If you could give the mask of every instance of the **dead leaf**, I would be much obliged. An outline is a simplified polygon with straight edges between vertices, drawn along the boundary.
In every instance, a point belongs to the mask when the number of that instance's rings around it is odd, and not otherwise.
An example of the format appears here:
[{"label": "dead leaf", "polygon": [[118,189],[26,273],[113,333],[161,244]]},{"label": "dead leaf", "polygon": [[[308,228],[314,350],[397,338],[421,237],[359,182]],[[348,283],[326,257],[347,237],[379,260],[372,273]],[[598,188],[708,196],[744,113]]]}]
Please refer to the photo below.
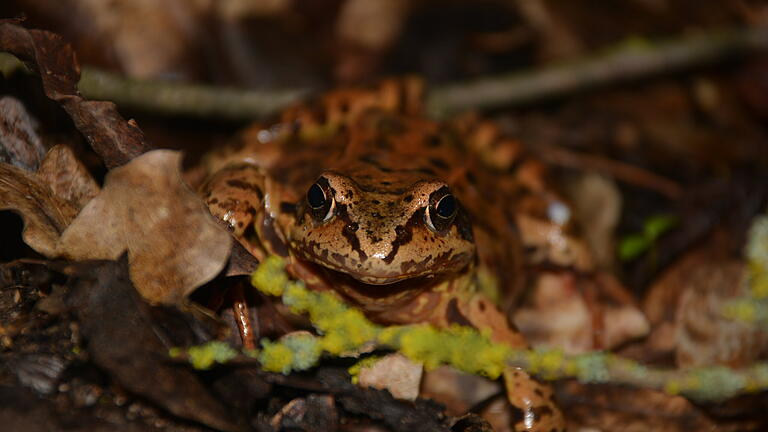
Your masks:
[{"label": "dead leaf", "polygon": [[154,308],[141,299],[129,280],[127,264],[124,258],[117,262],[80,263],[66,271],[74,275],[67,303],[77,316],[90,358],[129,391],[148,399],[177,416],[197,421],[221,431],[242,431],[246,429],[233,420],[226,409],[207,389],[191,369],[169,363],[168,351],[172,346],[204,342],[195,329],[178,325],[181,312],[173,308]]},{"label": "dead leaf", "polygon": [[24,230],[22,234],[25,243],[41,254],[51,258],[56,255],[56,245],[61,234],[75,217],[77,210],[67,202],[56,197],[35,175],[24,170],[4,163],[0,163],[0,210],[11,210],[19,214],[24,221]]},{"label": "dead leaf", "polygon": [[728,301],[748,294],[744,284],[745,266],[741,260],[732,260],[713,262],[708,265],[698,267],[687,275],[686,288],[681,295],[676,309],[675,322],[676,358],[678,367],[692,367],[712,365],[727,365],[734,368],[746,367],[756,360],[765,352],[768,341],[768,334],[752,323],[731,319],[722,315],[722,308]]},{"label": "dead leaf", "polygon": [[230,253],[231,241],[229,234],[214,220],[198,196],[183,183],[180,172],[181,154],[175,151],[156,150],[138,157],[124,166],[113,170],[107,175],[102,192],[88,203],[62,235],[57,251],[63,257],[76,260],[99,259],[115,259],[128,249],[132,280],[139,291],[149,301],[167,304],[177,303],[193,290],[211,279],[223,269]]},{"label": "dead leaf", "polygon": [[615,249],[614,233],[621,214],[622,201],[620,192],[614,181],[595,173],[585,173],[564,184],[568,199],[576,216],[575,219],[581,222],[582,231],[595,259],[597,267],[605,270],[614,268],[616,254]]},{"label": "dead leaf", "polygon": [[513,321],[533,346],[558,347],[571,354],[585,353],[597,349],[609,349],[620,345],[627,341],[641,337],[649,332],[649,324],[644,315],[633,302],[630,294],[616,280],[604,273],[597,273],[593,279],[586,281],[580,281],[570,274],[543,273],[539,277],[536,285],[528,301],[514,313]]},{"label": "dead leaf", "polygon": [[37,173],[39,178],[50,187],[54,195],[69,202],[76,208],[80,210],[94,197],[99,193],[100,188],[83,164],[75,156],[70,147],[63,145],[57,145],[50,149],[43,160]]},{"label": "dead leaf", "polygon": [[0,22],[0,51],[7,51],[22,59],[28,67],[39,73],[46,95],[60,104],[69,114],[77,128],[101,157],[107,167],[111,168],[122,165],[139,155],[151,149],[142,132],[133,121],[126,121],[117,111],[114,103],[102,101],[86,101],[76,89],[80,76],[79,66],[71,46],[63,41],[61,37],[51,32],[36,30],[28,30],[20,26],[6,22]]},{"label": "dead leaf", "polygon": [[0,161],[31,171],[36,170],[41,162],[45,153],[45,148],[36,131],[38,123],[29,115],[24,106],[18,99],[9,96],[5,96],[0,99]]},{"label": "dead leaf", "polygon": [[321,368],[316,375],[325,391],[334,395],[338,406],[348,413],[360,415],[379,421],[393,431],[398,432],[446,432],[450,430],[447,424],[448,420],[442,411],[442,407],[431,401],[419,399],[413,402],[399,400],[392,397],[388,392],[375,389],[364,389],[356,386],[350,382],[349,377],[345,370],[334,368]]},{"label": "dead leaf", "polygon": [[721,315],[721,308],[727,301],[746,294],[743,282],[745,263],[734,257],[737,251],[733,236],[722,230],[716,230],[702,244],[679,259],[658,278],[651,287],[643,303],[643,308],[653,326],[653,330],[647,341],[631,354],[636,358],[645,360],[675,356],[677,366],[697,366],[723,364],[735,367],[746,366],[763,354],[768,340],[768,334],[746,323],[729,319]]},{"label": "dead leaf", "polygon": [[359,384],[364,387],[369,387],[388,390],[395,398],[407,400],[414,400],[418,397],[423,368],[422,364],[413,362],[403,355],[395,352],[384,357],[369,367],[362,368],[358,376]]},{"label": "dead leaf", "polygon": [[568,419],[568,430],[630,431],[634,432],[647,431],[674,432],[713,430],[719,430],[716,424],[695,406],[681,396],[671,396],[659,391],[630,388],[624,386],[606,385],[586,385],[575,382],[563,383],[564,391],[559,399]]},{"label": "dead leaf", "polygon": [[270,421],[270,425],[276,430],[299,430],[309,432],[320,432],[338,430],[338,413],[333,398],[329,395],[316,395],[312,394],[305,398],[297,398],[287,403]]},{"label": "dead leaf", "polygon": [[433,370],[424,371],[424,377],[420,397],[432,399],[446,406],[447,413],[451,415],[461,415],[495,394],[499,394],[504,404],[509,405],[503,394],[503,387],[499,382],[483,377],[463,372],[449,366],[441,366]]}]

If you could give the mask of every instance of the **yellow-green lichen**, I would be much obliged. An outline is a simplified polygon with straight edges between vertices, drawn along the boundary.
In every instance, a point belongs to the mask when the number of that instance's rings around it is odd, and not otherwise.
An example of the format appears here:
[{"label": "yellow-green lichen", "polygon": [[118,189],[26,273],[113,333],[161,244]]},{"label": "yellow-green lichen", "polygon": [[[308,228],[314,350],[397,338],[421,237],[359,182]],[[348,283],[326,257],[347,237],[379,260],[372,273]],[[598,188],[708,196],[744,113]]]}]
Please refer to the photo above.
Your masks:
[{"label": "yellow-green lichen", "polygon": [[322,353],[322,346],[317,337],[305,332],[298,332],[287,335],[279,341],[292,352],[292,363],[291,368],[298,370],[306,370],[316,365]]},{"label": "yellow-green lichen", "polygon": [[578,378],[580,382],[589,383],[596,383],[605,382],[609,377],[607,366],[608,358],[606,354],[599,352],[585,354],[567,362],[566,371],[575,370],[575,374]]},{"label": "yellow-green lichen", "polygon": [[768,326],[768,215],[756,217],[749,231],[745,254],[747,262],[747,273],[744,279],[743,295],[727,302],[722,307],[721,312],[725,317],[747,323]]},{"label": "yellow-green lichen", "polygon": [[422,362],[427,369],[433,369],[443,364],[449,364],[466,372],[487,376],[495,379],[501,374],[506,366],[506,362],[512,350],[505,345],[492,343],[487,334],[482,334],[470,328],[461,326],[453,326],[443,331],[429,325],[414,325],[401,327],[392,327],[382,330],[379,341],[385,344],[393,346],[413,361]]},{"label": "yellow-green lichen", "polygon": [[694,370],[685,384],[685,389],[680,392],[687,396],[700,401],[712,401],[735,395],[742,389],[744,389],[747,383],[744,377],[727,367],[721,366],[711,367]]},{"label": "yellow-green lichen", "polygon": [[546,379],[551,379],[562,374],[562,370],[566,367],[566,359],[563,351],[559,349],[537,349],[529,353],[530,372],[541,376]]},{"label": "yellow-green lichen", "polygon": [[169,352],[170,357],[177,357],[181,355],[186,354],[193,367],[201,370],[208,369],[217,363],[225,363],[231,360],[237,356],[238,352],[226,343],[219,341],[213,341],[205,344],[191,347],[185,350],[181,350],[172,348]]},{"label": "yellow-green lichen", "polygon": [[[362,312],[345,304],[334,293],[309,291],[302,282],[290,282],[284,272],[284,265],[280,259],[268,258],[252,279],[256,287],[266,293],[281,293],[283,301],[293,312],[307,314],[319,334],[297,333],[285,337],[278,342],[262,341],[262,348],[257,357],[265,370],[284,373],[310,368],[317,364],[322,353],[334,355],[357,354],[373,347],[397,350],[413,361],[423,363],[428,369],[447,364],[469,373],[497,378],[509,367],[521,367],[545,379],[575,377],[584,382],[613,382],[638,385],[665,390],[668,394],[680,394],[699,400],[721,400],[743,391],[757,391],[768,388],[768,364],[759,364],[747,370],[735,371],[721,367],[679,371],[651,369],[630,360],[606,353],[589,353],[577,356],[567,356],[559,349],[515,350],[506,345],[492,342],[488,333],[481,333],[469,327],[454,326],[441,330],[426,324],[385,327],[377,326],[366,319]],[[373,359],[362,361],[350,369],[350,373],[355,375]],[[740,305],[742,315],[754,313]],[[746,299],[753,302],[759,300],[751,297]],[[755,319],[761,319],[758,311]]]},{"label": "yellow-green lichen", "polygon": [[749,264],[750,275],[749,278],[751,296],[757,299],[764,299],[768,298],[768,216],[761,216],[755,219],[749,231],[746,249],[746,254]]},{"label": "yellow-green lichen", "polygon": [[753,323],[757,320],[758,312],[758,306],[753,298],[738,298],[725,303],[722,310],[723,315],[728,318],[748,323]]},{"label": "yellow-green lichen", "polygon": [[282,343],[276,342],[272,342],[268,340],[261,340],[262,349],[258,356],[258,359],[265,371],[288,374],[292,371],[294,362],[294,353],[289,347]]}]

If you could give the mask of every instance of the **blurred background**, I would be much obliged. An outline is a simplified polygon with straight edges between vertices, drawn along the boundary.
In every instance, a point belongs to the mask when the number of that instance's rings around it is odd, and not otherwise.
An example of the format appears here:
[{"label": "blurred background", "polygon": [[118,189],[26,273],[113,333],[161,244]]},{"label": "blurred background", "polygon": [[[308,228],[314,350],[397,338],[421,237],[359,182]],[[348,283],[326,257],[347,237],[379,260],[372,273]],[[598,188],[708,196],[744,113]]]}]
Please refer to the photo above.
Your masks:
[{"label": "blurred background", "polygon": [[6,17],[26,15],[29,26],[55,30],[73,43],[81,62],[138,78],[157,78],[218,83],[247,88],[314,86],[328,86],[369,81],[381,75],[418,73],[433,83],[461,80],[554,62],[570,60],[633,38],[657,38],[724,28],[759,25],[768,19],[764,2],[749,0],[724,0],[710,3],[691,0],[564,1],[540,0],[113,0],[5,0],[0,7],[0,13]]},{"label": "blurred background", "polygon": [[[627,290],[621,292],[627,303],[642,310],[651,327],[647,338],[618,346],[616,353],[653,365],[684,366],[674,354],[682,345],[690,361],[710,362],[736,340],[745,341],[743,365],[766,356],[764,327],[752,340],[731,332],[716,308],[740,286],[734,272],[750,265],[743,253],[753,219],[765,213],[768,189],[768,1],[745,0],[139,0],[1,0],[0,18],[23,18],[24,26],[57,32],[73,45],[84,74],[80,88],[87,97],[116,101],[122,115],[136,120],[154,146],[184,150],[189,168],[210,148],[231,143],[238,132],[252,121],[267,121],[293,100],[340,86],[372,84],[384,77],[412,74],[425,79],[428,105],[434,115],[476,111],[495,122],[508,135],[545,162],[570,202],[601,269],[615,274]],[[602,404],[619,413],[630,405],[616,422],[612,410],[601,422],[618,430],[762,430],[765,398],[701,408],[663,394],[612,388],[576,388],[564,392],[572,414],[587,424],[597,418],[594,407]],[[0,75],[0,94],[16,96],[31,113],[47,146],[63,142],[72,147],[100,181],[107,171],[59,106],[44,97],[38,78],[24,73]],[[196,111],[182,104],[159,107],[161,90],[185,88],[191,84],[221,100]],[[0,241],[0,260],[7,261],[32,254],[20,239],[21,219],[0,212],[0,225],[9,228]],[[543,313],[535,314],[539,320],[566,316],[569,299]],[[237,98],[255,94],[263,106],[247,107]],[[151,84],[148,91],[129,94],[126,83]],[[675,329],[683,326],[694,335],[681,342]],[[627,427],[643,416],[637,429]]]}]

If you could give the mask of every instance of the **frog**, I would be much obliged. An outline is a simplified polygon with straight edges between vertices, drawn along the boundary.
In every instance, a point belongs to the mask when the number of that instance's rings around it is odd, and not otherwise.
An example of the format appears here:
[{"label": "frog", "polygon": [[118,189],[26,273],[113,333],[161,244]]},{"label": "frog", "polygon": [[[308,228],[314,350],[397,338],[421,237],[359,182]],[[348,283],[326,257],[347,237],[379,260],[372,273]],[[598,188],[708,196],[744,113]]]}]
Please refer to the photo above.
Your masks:
[{"label": "frog", "polygon": [[[527,154],[520,143],[505,136],[496,124],[472,113],[447,121],[432,120],[424,113],[424,83],[417,78],[384,80],[376,86],[336,89],[286,109],[272,124],[254,124],[241,133],[234,144],[211,152],[203,161],[209,176],[199,190],[211,213],[224,223],[242,246],[259,260],[272,253],[286,259],[289,274],[313,289],[332,291],[364,312],[372,321],[386,325],[428,323],[443,328],[459,324],[490,332],[493,341],[524,349],[529,345],[509,320],[509,311],[530,283],[526,268],[537,265],[554,265],[588,272],[593,265],[589,251],[577,235],[566,204],[549,181],[544,164]],[[520,369],[510,368],[503,375],[512,412],[511,431],[562,431],[565,419],[553,396],[552,388]]]}]

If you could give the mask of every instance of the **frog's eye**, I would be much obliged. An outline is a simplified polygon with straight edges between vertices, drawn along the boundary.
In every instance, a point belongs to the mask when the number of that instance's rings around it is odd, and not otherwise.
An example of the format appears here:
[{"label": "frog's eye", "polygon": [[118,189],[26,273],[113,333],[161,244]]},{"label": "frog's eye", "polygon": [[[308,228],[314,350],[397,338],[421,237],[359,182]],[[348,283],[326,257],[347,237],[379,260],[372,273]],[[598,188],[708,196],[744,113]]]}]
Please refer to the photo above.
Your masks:
[{"label": "frog's eye", "polygon": [[330,193],[330,188],[327,179],[321,178],[308,189],[306,200],[313,218],[317,221],[324,222],[330,219],[333,215],[335,208],[335,202]]},{"label": "frog's eye", "polygon": [[447,187],[443,187],[430,195],[430,203],[425,212],[425,222],[432,231],[437,232],[443,232],[451,225],[458,211],[458,204],[456,199],[449,191]]}]

